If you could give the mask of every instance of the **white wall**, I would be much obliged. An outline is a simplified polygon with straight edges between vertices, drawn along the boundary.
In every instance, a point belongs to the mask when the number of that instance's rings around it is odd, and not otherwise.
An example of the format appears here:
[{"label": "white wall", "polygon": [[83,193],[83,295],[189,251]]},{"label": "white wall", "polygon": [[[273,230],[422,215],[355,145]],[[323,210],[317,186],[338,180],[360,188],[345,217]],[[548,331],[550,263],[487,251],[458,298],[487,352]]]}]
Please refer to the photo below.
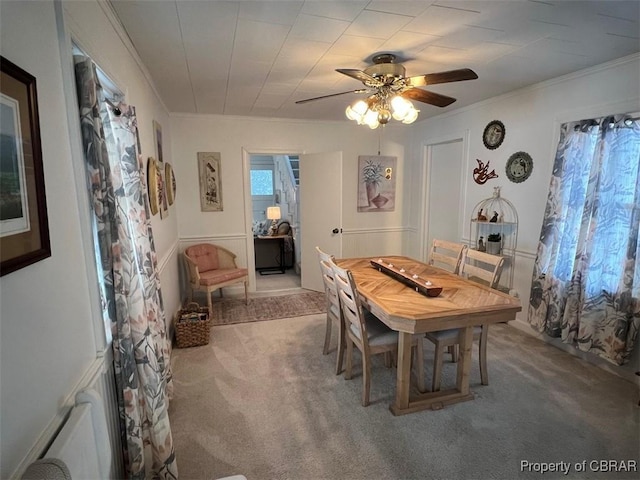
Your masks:
[{"label": "white wall", "polygon": [[96,356],[97,347],[94,335],[89,289],[96,286],[89,284],[82,242],[77,198],[67,125],[64,93],[53,2],[2,2],[0,6],[0,46],[2,55],[36,77],[47,205],[52,254],[49,258],[0,278],[0,406],[1,410],[0,437],[0,478],[8,478],[48,424],[55,417],[68,394],[80,380]]},{"label": "white wall", "polygon": [[[423,146],[431,143],[429,139],[456,138],[458,132],[469,132],[469,143],[465,170],[465,204],[462,230],[464,239],[468,239],[470,218],[474,205],[481,200],[491,196],[494,186],[502,186],[502,195],[514,204],[519,216],[519,229],[514,286],[521,296],[523,308],[518,320],[525,322],[533,267],[559,133],[560,124],[567,121],[615,113],[635,112],[640,108],[640,55],[636,55],[540,84],[417,123],[411,132],[410,151],[406,167],[411,180],[411,190],[417,195],[423,187],[424,171]],[[533,173],[524,183],[516,184],[506,179],[505,168],[507,158],[517,151],[525,151],[533,157]],[[504,143],[497,150],[488,150],[483,145],[482,134],[487,123],[495,119],[501,120],[507,129]],[[477,159],[490,163],[500,177],[478,186],[471,176]],[[421,206],[413,203],[409,207],[410,223],[419,233],[423,216]],[[407,254],[419,255],[419,238],[413,236]]]},{"label": "white wall", "polygon": [[[157,121],[162,127],[163,145],[163,160],[173,165],[174,161],[171,152],[172,133],[168,113],[158,94],[149,75],[113,13],[110,6],[102,0],[89,0],[80,2],[63,2],[65,14],[65,26],[71,38],[83,51],[89,55],[120,89],[125,95],[125,100],[136,107],[136,111],[142,154],[145,164],[149,156],[157,158],[156,148],[154,143],[153,120]],[[175,204],[168,207],[168,217],[161,219],[158,213],[151,218],[165,310],[168,325],[180,306],[178,282],[179,262],[177,248],[177,218]],[[180,185],[178,185],[176,196],[181,197]]]},{"label": "white wall", "polygon": [[[95,302],[97,290],[88,224],[87,199],[83,178],[83,166],[77,132],[71,131],[68,124],[67,99],[75,95],[75,86],[67,81],[72,63],[67,33],[56,22],[56,9],[61,12],[60,3],[48,1],[12,2],[3,0],[0,4],[0,50],[2,55],[36,77],[37,81],[43,159],[52,254],[49,258],[0,278],[0,478],[10,478],[24,467],[24,462],[38,454],[62,421],[76,391],[84,386],[102,364],[102,351],[105,346],[100,314]],[[82,48],[89,53],[124,91],[129,102],[137,107],[139,129],[144,158],[155,154],[152,126],[153,118],[163,126],[165,161],[171,162],[171,129],[167,113],[127,45],[128,39],[111,23],[108,5],[102,2],[64,2],[67,26]],[[162,220],[156,215],[152,220],[168,321],[179,304],[177,249],[177,223],[175,207],[170,207],[168,219]],[[70,111],[69,115],[77,119],[77,111]],[[65,50],[61,58],[61,42]]]},{"label": "white wall", "polygon": [[[245,266],[252,253],[252,240],[248,241],[245,213],[245,190],[243,162],[243,149],[251,153],[276,154],[314,153],[332,151],[343,151],[343,172],[327,172],[327,177],[318,181],[329,181],[343,175],[343,255],[351,255],[384,254],[402,252],[406,217],[404,211],[406,195],[404,168],[405,158],[404,146],[408,130],[402,126],[387,126],[383,133],[381,154],[398,156],[398,169],[397,186],[399,195],[394,212],[376,213],[357,213],[357,168],[359,155],[377,155],[380,130],[375,131],[347,122],[316,122],[196,115],[172,114],[171,119],[173,158],[178,159],[174,166],[178,185],[177,212],[180,240],[185,244],[214,240],[238,254],[238,264]],[[224,211],[220,212],[201,212],[199,206],[197,151],[221,152]],[[379,242],[372,241],[372,236],[378,236]]]}]

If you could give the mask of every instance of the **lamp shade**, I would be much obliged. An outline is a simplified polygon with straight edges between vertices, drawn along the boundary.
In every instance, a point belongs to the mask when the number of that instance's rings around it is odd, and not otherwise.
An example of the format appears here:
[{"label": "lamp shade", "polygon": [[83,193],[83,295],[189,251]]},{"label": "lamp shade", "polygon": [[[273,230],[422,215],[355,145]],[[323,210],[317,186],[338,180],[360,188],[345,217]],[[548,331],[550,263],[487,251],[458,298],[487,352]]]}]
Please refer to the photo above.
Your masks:
[{"label": "lamp shade", "polygon": [[277,206],[267,207],[267,219],[272,220],[277,220],[281,218],[281,212],[280,207]]}]

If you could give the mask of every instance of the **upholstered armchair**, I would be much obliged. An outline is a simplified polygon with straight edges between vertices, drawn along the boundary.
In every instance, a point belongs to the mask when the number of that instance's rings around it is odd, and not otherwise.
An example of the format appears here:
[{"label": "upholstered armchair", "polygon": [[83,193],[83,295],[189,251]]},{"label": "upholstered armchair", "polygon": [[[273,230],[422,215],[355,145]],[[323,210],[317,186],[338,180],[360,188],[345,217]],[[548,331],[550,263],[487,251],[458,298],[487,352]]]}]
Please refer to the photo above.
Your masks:
[{"label": "upholstered armchair", "polygon": [[219,289],[222,297],[222,288],[237,283],[244,283],[245,297],[245,302],[248,303],[248,270],[244,268],[238,268],[235,261],[236,255],[223,247],[211,244],[197,244],[187,248],[184,253],[184,257],[189,273],[190,291],[189,300],[192,301],[194,290],[206,292],[209,311],[211,316],[213,314],[211,293]]}]

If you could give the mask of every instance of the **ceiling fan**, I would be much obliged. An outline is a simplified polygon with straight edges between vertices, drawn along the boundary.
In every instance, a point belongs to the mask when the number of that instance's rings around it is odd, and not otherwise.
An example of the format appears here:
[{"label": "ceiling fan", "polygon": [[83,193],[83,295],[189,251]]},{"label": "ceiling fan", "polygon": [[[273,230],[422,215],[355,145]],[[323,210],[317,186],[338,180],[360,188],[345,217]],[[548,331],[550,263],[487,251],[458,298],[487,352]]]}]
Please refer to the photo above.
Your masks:
[{"label": "ceiling fan", "polygon": [[[363,70],[351,69],[335,69],[340,73],[361,81],[366,88],[353,90],[296,101],[296,105],[318,100],[353,93],[363,93],[370,94],[366,99],[348,107],[346,113],[348,118],[355,120],[361,124],[366,124],[375,129],[380,124],[386,124],[392,118],[408,123],[415,121],[418,112],[408,100],[413,100],[440,107],[445,107],[455,102],[455,98],[432,92],[419,88],[430,85],[477,79],[477,74],[472,70],[467,68],[408,77],[404,66],[396,62],[396,55],[389,53],[383,53],[372,56],[373,65]],[[365,120],[365,115],[369,115],[369,121]]]}]

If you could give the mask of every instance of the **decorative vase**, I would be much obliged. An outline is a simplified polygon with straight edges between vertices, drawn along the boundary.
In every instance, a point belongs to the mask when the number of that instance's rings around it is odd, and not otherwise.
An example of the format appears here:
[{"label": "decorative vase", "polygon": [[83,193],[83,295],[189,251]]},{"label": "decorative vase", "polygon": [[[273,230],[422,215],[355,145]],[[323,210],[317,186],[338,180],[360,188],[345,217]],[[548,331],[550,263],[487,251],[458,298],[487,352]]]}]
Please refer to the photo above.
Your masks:
[{"label": "decorative vase", "polygon": [[371,203],[373,203],[374,204],[376,208],[380,208],[385,205],[388,201],[389,199],[385,197],[378,194],[377,196],[372,199],[371,198]]},{"label": "decorative vase", "polygon": [[368,204],[370,206],[372,206],[372,202],[373,198],[377,196],[377,185],[374,183],[367,183],[365,184],[366,188],[366,192]]},{"label": "decorative vase", "polygon": [[501,250],[501,241],[487,241],[486,244],[486,252],[490,254],[499,255]]}]

